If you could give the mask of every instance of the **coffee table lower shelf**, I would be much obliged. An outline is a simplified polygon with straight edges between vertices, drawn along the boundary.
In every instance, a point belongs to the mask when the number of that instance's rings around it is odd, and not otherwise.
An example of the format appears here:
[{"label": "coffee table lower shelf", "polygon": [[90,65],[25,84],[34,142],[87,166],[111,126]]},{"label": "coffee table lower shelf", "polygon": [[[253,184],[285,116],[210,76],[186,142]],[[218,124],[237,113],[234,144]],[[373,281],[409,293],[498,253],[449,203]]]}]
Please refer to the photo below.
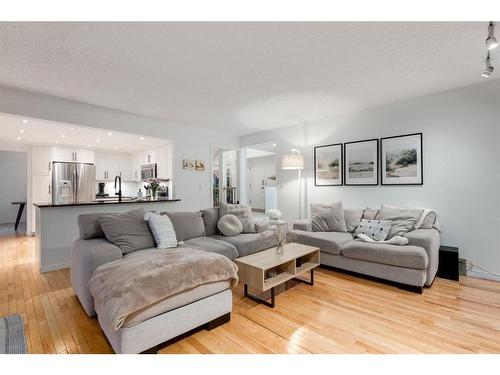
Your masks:
[{"label": "coffee table lower shelf", "polygon": [[[248,285],[244,283],[244,296],[256,302],[263,304],[268,307],[275,308],[276,290],[276,286],[269,289],[271,294],[270,298],[271,302],[261,298],[248,292]],[[297,281],[312,286],[314,285],[314,269],[310,269],[310,280],[307,280],[300,278],[295,277],[289,280]]]}]

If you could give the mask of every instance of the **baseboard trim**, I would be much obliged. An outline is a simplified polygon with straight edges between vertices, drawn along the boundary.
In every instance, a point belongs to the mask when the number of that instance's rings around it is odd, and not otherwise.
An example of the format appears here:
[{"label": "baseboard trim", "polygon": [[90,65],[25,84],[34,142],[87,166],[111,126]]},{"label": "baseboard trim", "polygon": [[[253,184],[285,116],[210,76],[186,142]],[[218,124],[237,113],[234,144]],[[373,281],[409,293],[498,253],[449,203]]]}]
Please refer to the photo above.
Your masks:
[{"label": "baseboard trim", "polygon": [[40,273],[44,273],[58,270],[63,269],[70,268],[71,264],[71,262],[65,262],[63,263],[55,264],[43,266],[40,267]]},{"label": "baseboard trim", "polygon": [[491,280],[496,281],[500,281],[500,277],[493,275],[490,274],[484,271],[477,269],[478,270],[471,269],[473,270],[468,270],[466,276],[483,279]]}]

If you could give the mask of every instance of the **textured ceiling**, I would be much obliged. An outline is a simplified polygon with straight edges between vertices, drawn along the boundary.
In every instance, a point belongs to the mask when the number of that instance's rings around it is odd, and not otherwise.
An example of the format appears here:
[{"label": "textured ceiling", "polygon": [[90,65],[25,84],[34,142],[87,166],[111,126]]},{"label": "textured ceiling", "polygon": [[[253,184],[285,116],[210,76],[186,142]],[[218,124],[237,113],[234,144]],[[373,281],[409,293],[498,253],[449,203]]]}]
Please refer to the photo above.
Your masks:
[{"label": "textured ceiling", "polygon": [[102,106],[165,119],[191,126],[206,127],[242,135],[295,124],[484,81],[480,74],[483,68],[487,23],[338,23],[0,23],[0,84],[53,95]]}]

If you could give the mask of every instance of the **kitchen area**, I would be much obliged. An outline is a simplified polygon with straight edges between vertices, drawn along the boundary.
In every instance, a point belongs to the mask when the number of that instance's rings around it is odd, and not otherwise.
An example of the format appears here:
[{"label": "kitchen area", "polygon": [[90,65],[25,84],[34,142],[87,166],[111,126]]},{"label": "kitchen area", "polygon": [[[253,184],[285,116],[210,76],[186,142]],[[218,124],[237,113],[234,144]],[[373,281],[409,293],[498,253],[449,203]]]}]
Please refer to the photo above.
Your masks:
[{"label": "kitchen area", "polygon": [[21,117],[1,113],[0,118],[1,131],[0,146],[15,144],[18,149],[26,154],[27,162],[26,235],[35,235],[36,256],[39,260],[41,273],[68,267],[71,259],[71,244],[79,237],[77,222],[79,215],[84,213],[123,212],[142,206],[146,210],[159,212],[175,208],[180,200],[175,198],[172,174],[174,145],[172,141],[135,134]]}]

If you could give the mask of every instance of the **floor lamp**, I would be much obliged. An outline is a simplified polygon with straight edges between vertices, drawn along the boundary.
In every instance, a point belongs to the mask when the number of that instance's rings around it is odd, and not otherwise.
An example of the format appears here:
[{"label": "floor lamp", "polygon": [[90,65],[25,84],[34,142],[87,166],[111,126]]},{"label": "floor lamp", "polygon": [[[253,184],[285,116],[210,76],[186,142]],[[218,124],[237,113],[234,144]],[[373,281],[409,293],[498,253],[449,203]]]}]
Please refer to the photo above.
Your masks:
[{"label": "floor lamp", "polygon": [[304,159],[303,155],[301,155],[299,150],[295,149],[291,149],[291,153],[283,155],[281,163],[282,170],[298,170],[299,192],[299,219],[303,218],[302,217],[302,208],[301,175],[301,171],[304,167]]}]

